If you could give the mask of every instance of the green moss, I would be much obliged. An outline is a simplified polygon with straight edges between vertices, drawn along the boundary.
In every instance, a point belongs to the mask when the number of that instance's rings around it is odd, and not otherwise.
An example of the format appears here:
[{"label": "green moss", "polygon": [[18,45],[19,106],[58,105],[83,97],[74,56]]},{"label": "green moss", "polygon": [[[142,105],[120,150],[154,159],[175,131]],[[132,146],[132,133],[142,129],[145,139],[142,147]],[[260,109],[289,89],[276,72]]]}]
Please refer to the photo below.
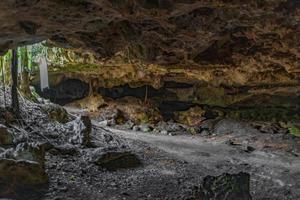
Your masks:
[{"label": "green moss", "polygon": [[192,135],[196,135],[198,132],[196,128],[194,127],[188,127],[187,129],[188,133],[190,133]]},{"label": "green moss", "polygon": [[54,66],[52,66],[48,69],[53,72],[85,72],[94,72],[98,70],[99,68],[99,66],[95,64],[84,64],[78,63],[80,64],[69,64],[62,67]]},{"label": "green moss", "polygon": [[300,137],[300,128],[299,128],[295,126],[291,125],[288,129],[290,134],[296,136],[296,137]]},{"label": "green moss", "polygon": [[252,107],[248,108],[243,108],[231,110],[226,110],[227,116],[228,116],[235,119],[242,120],[248,120],[267,121],[272,121],[276,122],[281,121],[287,121],[296,120],[300,119],[300,115],[295,112],[292,109],[271,107]]}]

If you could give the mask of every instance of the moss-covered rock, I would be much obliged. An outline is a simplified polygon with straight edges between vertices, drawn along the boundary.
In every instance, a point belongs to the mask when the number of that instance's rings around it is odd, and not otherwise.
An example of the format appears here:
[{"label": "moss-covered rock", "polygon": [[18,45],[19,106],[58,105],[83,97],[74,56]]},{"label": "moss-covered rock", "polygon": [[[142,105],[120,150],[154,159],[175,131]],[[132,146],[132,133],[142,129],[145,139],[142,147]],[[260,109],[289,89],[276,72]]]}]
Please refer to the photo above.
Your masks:
[{"label": "moss-covered rock", "polygon": [[53,104],[47,104],[49,105],[44,105],[43,108],[48,114],[50,119],[54,121],[56,121],[60,123],[65,123],[69,120],[67,111],[61,106]]},{"label": "moss-covered rock", "polygon": [[74,107],[87,110],[89,112],[94,112],[98,111],[99,108],[104,106],[107,105],[107,104],[102,96],[98,94],[92,94],[85,98],[80,100],[78,100],[69,104],[67,104],[67,106]]},{"label": "moss-covered rock", "polygon": [[108,111],[115,112],[117,109],[120,113],[118,115],[114,115],[117,122],[119,122],[123,123],[129,120],[135,123],[135,124],[152,123],[156,123],[163,120],[163,119],[158,109],[152,104],[148,102],[148,103],[143,102],[140,100],[136,98],[130,97],[125,97],[114,101],[108,102],[109,106],[104,108],[100,109],[100,115],[108,115],[106,114],[110,112]]},{"label": "moss-covered rock", "polygon": [[204,116],[206,112],[205,110],[198,106],[195,106],[186,111],[176,112],[175,113],[175,117],[174,117],[177,122],[183,124],[193,126],[201,124],[201,123],[205,118]]},{"label": "moss-covered rock", "polygon": [[39,163],[30,161],[22,160],[0,159],[0,197],[9,198],[13,198],[19,200],[36,200],[40,199],[47,190],[48,177],[44,170]]},{"label": "moss-covered rock", "polygon": [[45,171],[44,161],[45,157],[45,152],[42,146],[38,146],[30,144],[24,143],[25,144],[20,144],[16,150],[10,149],[2,154],[0,161],[0,197],[11,198],[19,200],[36,200],[41,199],[41,197],[47,190],[48,181],[48,177]]}]

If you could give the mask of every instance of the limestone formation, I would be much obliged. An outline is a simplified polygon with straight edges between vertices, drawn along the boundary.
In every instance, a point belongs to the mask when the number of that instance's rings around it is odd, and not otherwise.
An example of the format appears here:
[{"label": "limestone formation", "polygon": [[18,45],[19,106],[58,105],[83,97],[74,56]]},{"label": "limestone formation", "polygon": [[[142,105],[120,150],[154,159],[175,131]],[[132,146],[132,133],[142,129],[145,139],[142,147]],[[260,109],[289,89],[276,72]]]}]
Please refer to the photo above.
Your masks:
[{"label": "limestone formation", "polygon": [[240,83],[262,80],[274,82],[279,79],[287,84],[296,84],[299,70],[299,11],[300,4],[295,0],[251,0],[247,1],[243,0],[191,0],[187,1],[177,0],[129,0],[121,1],[99,0],[38,0],[32,1],[22,0],[18,1],[4,0],[0,2],[1,11],[0,20],[1,33],[0,38],[0,48],[2,53],[12,47],[37,42],[42,40],[49,39],[56,45],[90,51],[100,58],[108,58],[118,55],[128,60],[136,59],[164,65],[180,65],[197,68],[213,70],[216,77],[236,76],[234,81]]}]

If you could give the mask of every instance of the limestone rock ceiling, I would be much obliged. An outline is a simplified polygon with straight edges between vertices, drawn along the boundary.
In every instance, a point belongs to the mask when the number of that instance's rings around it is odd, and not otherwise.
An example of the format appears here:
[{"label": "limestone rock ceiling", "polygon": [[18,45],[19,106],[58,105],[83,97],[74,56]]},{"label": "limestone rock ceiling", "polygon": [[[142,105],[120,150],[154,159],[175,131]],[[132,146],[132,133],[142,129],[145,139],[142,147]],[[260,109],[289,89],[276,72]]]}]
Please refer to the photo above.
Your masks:
[{"label": "limestone rock ceiling", "polygon": [[145,61],[164,65],[184,63],[198,65],[224,65],[233,67],[250,64],[252,69],[262,65],[266,68],[270,67],[278,71],[284,70],[289,71],[299,71],[300,45],[300,4],[298,0],[168,0],[0,0],[0,7],[0,48],[2,52],[14,46],[37,42],[48,38],[60,46],[85,49],[95,53],[98,57],[105,58],[120,54]]}]

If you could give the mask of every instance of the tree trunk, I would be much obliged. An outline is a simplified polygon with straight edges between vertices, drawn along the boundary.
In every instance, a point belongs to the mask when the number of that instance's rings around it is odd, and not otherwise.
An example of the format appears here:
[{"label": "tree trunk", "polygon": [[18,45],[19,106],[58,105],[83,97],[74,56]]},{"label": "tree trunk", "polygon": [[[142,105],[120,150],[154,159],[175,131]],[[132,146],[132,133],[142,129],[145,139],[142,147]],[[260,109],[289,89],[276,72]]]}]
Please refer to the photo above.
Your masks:
[{"label": "tree trunk", "polygon": [[20,114],[19,104],[18,95],[18,89],[17,91],[18,83],[18,62],[17,49],[13,49],[12,52],[12,60],[11,73],[12,79],[11,96],[11,105],[14,113],[17,118],[19,118]]},{"label": "tree trunk", "polygon": [[31,92],[30,91],[29,80],[29,76],[28,69],[29,69],[28,55],[27,46],[26,46],[22,48],[24,49],[23,50],[21,55],[22,59],[22,67],[23,69],[21,73],[21,84],[20,88],[23,95],[27,97],[30,97]]},{"label": "tree trunk", "polygon": [[2,57],[0,58],[1,60],[1,65],[2,81],[2,88],[3,92],[4,104],[5,108],[7,107],[6,102],[6,94],[5,79],[5,61],[4,57]]}]

